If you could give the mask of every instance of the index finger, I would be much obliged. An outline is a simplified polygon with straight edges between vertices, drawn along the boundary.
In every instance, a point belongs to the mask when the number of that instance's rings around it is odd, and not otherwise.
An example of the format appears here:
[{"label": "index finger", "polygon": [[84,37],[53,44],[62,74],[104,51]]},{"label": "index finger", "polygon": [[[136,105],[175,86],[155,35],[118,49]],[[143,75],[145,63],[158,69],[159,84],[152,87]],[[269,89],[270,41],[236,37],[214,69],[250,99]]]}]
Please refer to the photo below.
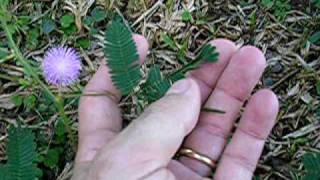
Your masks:
[{"label": "index finger", "polygon": [[[84,91],[84,94],[106,94],[104,93],[113,94],[116,98],[111,98],[114,96],[105,96],[101,95],[97,96],[85,96],[81,97],[80,101],[79,110],[79,143],[76,161],[91,161],[95,155],[97,151],[106,144],[109,139],[113,137],[116,133],[120,131],[122,127],[122,121],[120,111],[117,102],[121,96],[120,91],[113,85],[109,71],[108,67],[103,64],[88,83]],[[139,35],[133,35],[133,38],[136,43],[138,52],[140,59],[140,63],[143,63],[147,53],[148,47],[148,42],[143,36]]]}]

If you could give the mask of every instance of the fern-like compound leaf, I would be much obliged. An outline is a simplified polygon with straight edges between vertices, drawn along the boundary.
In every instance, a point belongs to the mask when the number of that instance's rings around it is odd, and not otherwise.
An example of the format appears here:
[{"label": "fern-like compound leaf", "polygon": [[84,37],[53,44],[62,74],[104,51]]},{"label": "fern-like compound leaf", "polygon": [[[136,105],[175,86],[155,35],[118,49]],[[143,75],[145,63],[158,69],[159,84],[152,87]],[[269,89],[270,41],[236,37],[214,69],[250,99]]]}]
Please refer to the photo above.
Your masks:
[{"label": "fern-like compound leaf", "polygon": [[320,153],[308,153],[303,156],[303,161],[304,167],[306,171],[306,175],[304,176],[303,180],[318,180],[320,179],[320,175],[319,171],[320,167]]},{"label": "fern-like compound leaf", "polygon": [[1,165],[0,166],[0,180],[6,180],[7,178],[7,170],[5,166]]},{"label": "fern-like compound leaf", "polygon": [[142,76],[140,69],[139,62],[139,57],[136,45],[132,37],[130,30],[122,23],[118,21],[113,21],[107,28],[105,35],[105,44],[104,53],[107,59],[107,63],[110,70],[111,77],[114,84],[124,95],[131,93],[141,80]]},{"label": "fern-like compound leaf", "polygon": [[219,54],[216,51],[216,47],[209,44],[206,44],[202,49],[197,57],[197,60],[201,61],[205,62],[203,61],[212,62],[216,62],[218,59]]},{"label": "fern-like compound leaf", "polygon": [[142,86],[142,91],[141,93],[144,98],[147,102],[149,104],[159,99],[164,96],[172,84],[177,81],[184,78],[186,73],[197,68],[202,64],[205,62],[216,62],[218,59],[219,54],[216,52],[216,48],[214,46],[210,45],[205,45],[199,54],[196,59],[185,65],[181,68],[175,72],[168,75],[164,77],[161,73],[160,68],[157,66],[152,67],[149,72],[147,80]]},{"label": "fern-like compound leaf", "polygon": [[[30,130],[23,128],[20,127],[16,128],[10,128],[9,131],[7,150],[6,152],[8,157],[7,164],[0,169],[0,170],[5,172],[4,176],[5,180],[34,180],[36,177],[37,169],[35,164],[36,156],[36,146],[34,140],[34,136]],[[0,175],[0,179],[2,178]]]},{"label": "fern-like compound leaf", "polygon": [[142,93],[145,99],[148,103],[151,103],[159,99],[163,96],[164,96],[168,89],[170,88],[171,84],[170,80],[167,79],[162,76],[159,66],[155,66],[151,68],[150,69],[146,83],[143,85],[142,89]]},{"label": "fern-like compound leaf", "polygon": [[218,59],[219,54],[216,51],[216,47],[209,44],[206,44],[201,50],[196,59],[183,66],[183,67],[178,70],[170,75],[169,78],[174,81],[180,80],[180,79],[184,78],[185,73],[186,73],[197,68],[202,64],[206,62],[210,62],[212,63],[217,61]]},{"label": "fern-like compound leaf", "polygon": [[161,73],[160,68],[157,66],[152,67],[149,72],[147,81],[146,82],[142,87],[142,95],[144,98],[149,104],[163,97],[172,84],[177,81],[184,78],[186,73],[199,67],[202,63],[207,62],[214,62],[218,60],[218,54],[215,47],[211,45],[205,45],[199,54],[196,59],[183,66],[183,67],[173,73],[170,74],[164,77]]}]

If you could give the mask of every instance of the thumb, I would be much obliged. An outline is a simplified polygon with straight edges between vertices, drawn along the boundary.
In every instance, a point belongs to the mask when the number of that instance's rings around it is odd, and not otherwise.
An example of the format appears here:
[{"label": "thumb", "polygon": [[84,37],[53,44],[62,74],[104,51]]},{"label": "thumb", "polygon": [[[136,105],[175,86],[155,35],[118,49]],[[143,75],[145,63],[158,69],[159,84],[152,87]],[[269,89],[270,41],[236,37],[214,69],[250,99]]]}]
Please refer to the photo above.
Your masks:
[{"label": "thumb", "polygon": [[180,146],[184,138],[194,127],[198,118],[200,110],[200,91],[196,82],[191,79],[184,79],[175,83],[163,98],[149,106],[141,116],[132,123],[111,142],[107,146],[103,152],[101,152],[99,159],[103,161],[106,160],[110,162],[112,161],[113,167],[118,166],[118,168],[130,167],[131,171],[135,166],[140,168],[137,172],[143,173],[141,170],[142,163],[146,169],[153,170],[162,167],[166,167],[173,156]]},{"label": "thumb", "polygon": [[169,161],[174,155],[180,146],[184,138],[194,127],[196,125],[200,110],[200,91],[196,82],[191,79],[186,79],[176,82],[163,98],[153,104],[148,108],[145,111],[135,122],[135,123],[124,132],[124,137],[133,137],[129,139],[138,145],[139,150],[145,149],[149,149],[150,156],[155,156],[151,158],[158,158],[164,161],[164,163]]}]

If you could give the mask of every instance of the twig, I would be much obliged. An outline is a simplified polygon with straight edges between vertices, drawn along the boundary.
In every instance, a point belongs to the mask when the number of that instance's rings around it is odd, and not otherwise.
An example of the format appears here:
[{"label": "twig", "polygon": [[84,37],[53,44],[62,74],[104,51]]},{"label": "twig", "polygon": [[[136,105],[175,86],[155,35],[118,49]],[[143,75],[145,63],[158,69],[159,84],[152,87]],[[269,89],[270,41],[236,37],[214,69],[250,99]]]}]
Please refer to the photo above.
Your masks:
[{"label": "twig", "polygon": [[214,113],[223,114],[227,113],[223,110],[215,109],[207,107],[203,107],[201,110],[203,112],[207,112]]},{"label": "twig", "polygon": [[131,26],[132,27],[134,27],[136,25],[145,18],[149,14],[156,10],[159,6],[163,4],[163,0],[159,0],[158,2],[154,4],[151,8],[140,16]]}]

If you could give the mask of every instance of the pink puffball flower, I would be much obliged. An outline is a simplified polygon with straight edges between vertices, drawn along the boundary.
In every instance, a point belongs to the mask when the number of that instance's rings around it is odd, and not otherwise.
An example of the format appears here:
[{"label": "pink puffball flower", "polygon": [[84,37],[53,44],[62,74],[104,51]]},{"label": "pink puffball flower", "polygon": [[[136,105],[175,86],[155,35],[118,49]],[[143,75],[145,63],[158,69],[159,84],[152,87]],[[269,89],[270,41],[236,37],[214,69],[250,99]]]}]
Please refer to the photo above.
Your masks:
[{"label": "pink puffball flower", "polygon": [[45,53],[44,58],[42,65],[44,76],[47,82],[54,85],[59,86],[66,86],[70,85],[76,81],[80,74],[81,66],[81,60],[79,55],[76,51],[75,49],[64,46],[58,46],[50,49]]}]

